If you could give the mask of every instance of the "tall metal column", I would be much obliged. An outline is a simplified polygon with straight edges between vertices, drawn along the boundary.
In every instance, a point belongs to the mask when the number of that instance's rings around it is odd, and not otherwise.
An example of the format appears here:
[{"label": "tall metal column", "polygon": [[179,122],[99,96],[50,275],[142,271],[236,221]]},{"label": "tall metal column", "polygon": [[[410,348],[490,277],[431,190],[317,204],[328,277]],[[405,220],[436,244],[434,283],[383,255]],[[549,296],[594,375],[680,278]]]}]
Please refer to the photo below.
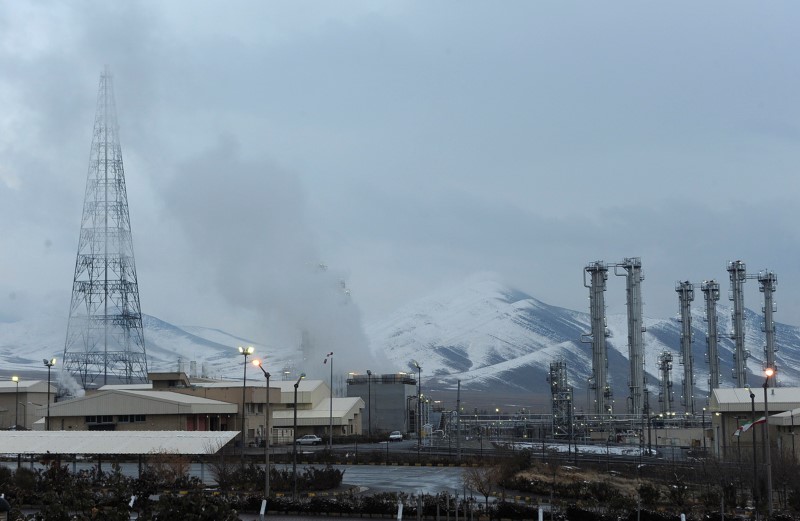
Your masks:
[{"label": "tall metal column", "polygon": [[106,66],[100,80],[81,226],[64,354],[64,369],[74,375],[84,388],[98,378],[106,385],[110,376],[126,382],[147,381],[147,363],[124,173],[111,74]]},{"label": "tall metal column", "polygon": [[[615,272],[617,276],[626,275],[627,314],[628,328],[628,340],[630,371],[630,377],[629,384],[630,396],[628,413],[638,416],[642,414],[644,401],[643,388],[645,384],[644,369],[644,343],[643,334],[646,329],[643,324],[642,314],[641,283],[643,277],[640,257],[625,258],[622,263],[615,265]],[[617,267],[623,268],[626,273],[622,274],[616,272]]]},{"label": "tall metal column", "polygon": [[[608,335],[606,323],[604,296],[608,274],[608,269],[605,263],[601,261],[596,261],[584,267],[584,286],[590,289],[590,299],[591,333],[582,335],[581,342],[592,343],[592,383],[588,384],[594,391],[594,404],[590,409],[597,415],[607,414],[611,408],[611,390],[608,384],[608,368],[607,349],[605,340]],[[587,272],[591,277],[591,283],[587,284],[586,276]]]},{"label": "tall metal column", "polygon": [[709,396],[716,389],[720,387],[720,363],[718,351],[718,341],[717,322],[716,303],[720,297],[720,290],[719,283],[714,280],[704,281],[701,285],[701,291],[703,292],[706,305],[707,339],[707,350],[706,355],[709,368]]},{"label": "tall metal column", "polygon": [[681,402],[685,407],[685,411],[693,415],[695,411],[694,407],[693,366],[692,343],[692,328],[691,303],[694,299],[694,285],[688,281],[684,281],[676,283],[676,291],[679,295],[680,309],[681,335],[681,341],[680,362],[684,367]]},{"label": "tall metal column", "polygon": [[727,271],[729,272],[731,288],[729,298],[733,302],[732,319],[732,323],[733,329],[730,335],[734,342],[735,351],[734,354],[734,368],[733,377],[736,382],[737,387],[744,388],[747,383],[747,369],[746,360],[750,355],[749,351],[745,350],[744,339],[745,334],[744,323],[743,284],[746,280],[746,267],[744,262],[739,260],[729,262],[727,266]]},{"label": "tall metal column", "polygon": [[[777,369],[776,365],[775,354],[777,350],[775,343],[775,326],[773,318],[773,313],[777,311],[777,306],[773,299],[773,293],[776,289],[777,285],[777,277],[775,273],[768,270],[765,270],[758,273],[759,290],[764,294],[764,304],[762,309],[764,318],[763,330],[766,338],[765,353],[765,368]],[[776,383],[776,378],[767,378],[766,383],[768,382],[770,386],[775,387]]]},{"label": "tall metal column", "polygon": [[668,351],[663,351],[659,356],[660,386],[659,397],[659,401],[661,404],[661,412],[665,414],[673,411],[673,406],[672,383],[670,374],[672,369],[672,365],[673,355]]}]

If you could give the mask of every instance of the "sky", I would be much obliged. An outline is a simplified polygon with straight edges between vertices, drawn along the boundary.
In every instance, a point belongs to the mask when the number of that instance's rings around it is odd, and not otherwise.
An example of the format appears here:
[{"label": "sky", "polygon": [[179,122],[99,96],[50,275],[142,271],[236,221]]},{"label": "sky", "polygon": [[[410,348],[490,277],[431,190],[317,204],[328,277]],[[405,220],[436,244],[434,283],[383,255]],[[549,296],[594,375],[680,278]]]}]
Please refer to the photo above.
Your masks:
[{"label": "sky", "polygon": [[[778,274],[776,321],[800,326],[800,177],[796,173],[800,141],[799,5],[792,2],[639,2],[317,1],[85,1],[0,3],[0,309],[0,320],[15,320],[35,313],[68,314],[99,76],[106,63],[113,75],[143,313],[174,323],[215,327],[269,344],[298,344],[302,330],[330,349],[366,344],[363,326],[441,288],[458,284],[477,272],[495,272],[504,282],[549,304],[588,312],[582,269],[597,259],[613,264],[629,257],[642,258],[644,314],[651,318],[677,315],[676,281],[719,280],[727,304],[727,261],[743,259],[752,275],[769,268]],[[606,298],[609,313],[625,312],[625,282],[611,275]],[[746,282],[745,306],[761,309],[757,282]],[[698,288],[695,305],[704,305]]]}]

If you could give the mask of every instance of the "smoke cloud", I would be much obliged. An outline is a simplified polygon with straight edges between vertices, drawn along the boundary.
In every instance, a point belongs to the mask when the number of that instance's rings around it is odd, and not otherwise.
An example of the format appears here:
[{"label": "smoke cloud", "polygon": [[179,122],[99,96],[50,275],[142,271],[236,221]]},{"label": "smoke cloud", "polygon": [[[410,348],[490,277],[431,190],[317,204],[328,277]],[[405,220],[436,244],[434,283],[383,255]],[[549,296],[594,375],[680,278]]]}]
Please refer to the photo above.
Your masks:
[{"label": "smoke cloud", "polygon": [[291,364],[311,378],[325,378],[330,367],[322,364],[328,352],[334,352],[335,372],[361,371],[375,362],[362,327],[360,312],[346,288],[345,273],[325,265],[306,217],[304,192],[296,175],[267,161],[249,161],[242,158],[236,140],[226,135],[216,146],[179,166],[166,191],[168,213],[185,233],[187,245],[201,261],[192,270],[198,284],[212,283],[212,289],[237,311],[239,324],[219,324],[222,328],[237,332],[237,327],[243,327],[257,341],[276,348],[294,347],[296,355]]}]

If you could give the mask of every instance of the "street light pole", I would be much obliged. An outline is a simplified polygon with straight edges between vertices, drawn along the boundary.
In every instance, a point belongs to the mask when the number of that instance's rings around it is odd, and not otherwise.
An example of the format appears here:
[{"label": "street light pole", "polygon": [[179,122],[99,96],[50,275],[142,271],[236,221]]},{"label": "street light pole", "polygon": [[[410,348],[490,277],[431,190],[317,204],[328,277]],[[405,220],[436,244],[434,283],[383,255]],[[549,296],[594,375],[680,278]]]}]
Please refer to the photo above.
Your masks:
[{"label": "street light pole", "polygon": [[56,358],[49,359],[51,360],[43,359],[44,364],[48,369],[47,395],[47,402],[46,425],[46,431],[50,431],[50,391],[51,373],[51,369],[56,363]]},{"label": "street light pole", "polygon": [[333,391],[333,352],[329,352],[326,356],[324,363],[327,363],[330,359],[330,392],[329,415],[329,438],[328,449],[332,450],[333,427],[332,413]]},{"label": "street light pole", "polygon": [[702,416],[701,429],[703,440],[703,450],[704,458],[706,455],[706,438],[705,421],[705,417],[706,407],[702,407]]},{"label": "street light pole", "polygon": [[265,437],[264,441],[265,471],[265,484],[264,495],[266,500],[269,500],[270,486],[270,467],[269,456],[270,434],[270,400],[269,393],[270,373],[264,369],[262,361],[257,359],[252,361],[253,365],[257,366],[261,370],[265,377],[266,395],[265,402]]},{"label": "street light pole", "polygon": [[751,419],[752,439],[753,461],[753,499],[756,513],[758,511],[758,489],[757,466],[756,434],[755,417],[755,407],[754,405],[755,395],[749,385],[747,387],[751,401]]},{"label": "street light pole", "polygon": [[368,381],[368,437],[371,442],[371,409],[372,411],[371,404],[371,379],[372,371],[368,369],[367,371]]},{"label": "street light pole", "polygon": [[19,376],[12,376],[12,381],[16,383],[15,398],[15,421],[14,430],[17,430],[19,425],[18,420],[19,393]]},{"label": "street light pole", "polygon": [[417,446],[418,450],[418,457],[422,442],[422,425],[421,421],[422,411],[422,406],[421,379],[421,366],[416,360],[412,360],[412,364],[418,371],[418,381],[417,379],[418,386],[417,399],[418,397],[417,404],[418,411],[417,418],[418,442]]},{"label": "street light pole", "polygon": [[769,423],[768,394],[768,387],[770,378],[774,375],[775,371],[773,368],[767,368],[765,371],[766,378],[763,384],[764,396],[765,420],[764,426],[765,430],[766,459],[767,491],[768,515],[771,520],[773,516],[772,477],[771,468],[770,440]]},{"label": "street light pole", "polygon": [[254,352],[254,348],[251,346],[244,347],[240,346],[238,348],[239,353],[244,356],[243,382],[242,391],[242,400],[241,423],[241,458],[242,466],[244,463],[245,439],[245,415],[246,393],[246,381],[247,357]]},{"label": "street light pole", "polygon": [[297,454],[297,398],[299,383],[306,376],[303,372],[294,384],[293,430],[293,435],[295,439],[293,441],[293,493],[292,497],[294,502],[297,498],[297,476],[296,472]]}]

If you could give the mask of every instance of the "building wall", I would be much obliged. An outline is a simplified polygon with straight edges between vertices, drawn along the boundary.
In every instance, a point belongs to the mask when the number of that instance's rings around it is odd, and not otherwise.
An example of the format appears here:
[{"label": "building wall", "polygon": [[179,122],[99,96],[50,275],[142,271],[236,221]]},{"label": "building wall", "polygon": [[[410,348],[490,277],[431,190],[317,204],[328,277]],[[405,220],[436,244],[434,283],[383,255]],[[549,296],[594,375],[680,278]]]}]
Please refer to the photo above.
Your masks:
[{"label": "building wall", "polygon": [[[47,392],[26,392],[21,387],[18,395],[15,391],[0,393],[0,429],[8,429],[14,425],[15,415],[18,416],[19,424],[21,428],[32,429],[33,423],[42,417],[38,412],[42,405],[46,405],[47,399]],[[55,388],[50,395],[51,404],[55,398]],[[21,403],[15,411],[16,401]]]},{"label": "building wall", "polygon": [[87,422],[86,416],[50,416],[51,430],[105,430],[128,431],[154,431],[163,430],[176,431],[199,430],[207,431],[216,430],[235,430],[229,427],[235,415],[195,415],[171,414],[157,415],[144,415],[144,421],[137,421],[128,415],[127,421],[120,421],[120,415],[110,415],[110,422],[99,417],[96,422]]},{"label": "building wall", "polygon": [[[245,397],[244,420],[238,415],[231,419],[232,425],[229,430],[240,430],[243,422],[246,444],[260,445],[266,434],[265,424],[266,420],[266,388],[263,384],[259,386],[249,385],[245,388],[244,399]],[[183,388],[177,387],[165,389],[174,392],[232,403],[239,404],[241,410],[242,396],[242,385],[234,385],[223,387],[216,386],[212,387],[196,386]],[[269,395],[271,413],[275,407],[279,407],[280,391],[274,387],[270,387]],[[269,423],[271,427],[273,422],[270,418]],[[252,381],[248,377],[248,384]]]}]

